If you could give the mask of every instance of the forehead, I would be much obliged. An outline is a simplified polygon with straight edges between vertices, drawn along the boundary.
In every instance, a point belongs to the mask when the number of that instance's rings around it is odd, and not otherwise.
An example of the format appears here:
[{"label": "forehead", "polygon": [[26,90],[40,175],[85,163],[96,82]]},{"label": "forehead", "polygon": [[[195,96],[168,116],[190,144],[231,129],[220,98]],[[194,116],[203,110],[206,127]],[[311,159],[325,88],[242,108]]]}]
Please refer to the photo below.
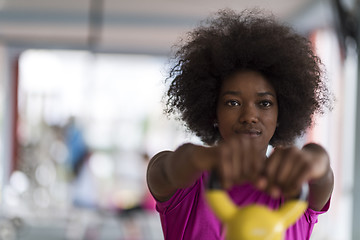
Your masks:
[{"label": "forehead", "polygon": [[222,92],[232,90],[241,90],[261,92],[264,91],[275,93],[275,91],[273,87],[269,81],[260,73],[255,71],[241,71],[235,73],[224,80],[222,84],[221,91]]}]

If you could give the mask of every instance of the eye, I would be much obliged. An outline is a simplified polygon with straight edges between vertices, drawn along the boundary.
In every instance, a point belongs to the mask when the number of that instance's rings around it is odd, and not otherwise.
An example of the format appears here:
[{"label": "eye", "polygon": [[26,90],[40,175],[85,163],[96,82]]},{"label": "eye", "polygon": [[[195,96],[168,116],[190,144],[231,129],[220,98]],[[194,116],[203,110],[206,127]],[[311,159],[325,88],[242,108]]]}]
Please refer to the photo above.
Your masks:
[{"label": "eye", "polygon": [[224,103],[228,106],[239,106],[240,104],[238,101],[234,100],[229,100]]},{"label": "eye", "polygon": [[259,105],[264,108],[268,108],[273,105],[272,101],[267,100],[264,100],[260,101]]}]

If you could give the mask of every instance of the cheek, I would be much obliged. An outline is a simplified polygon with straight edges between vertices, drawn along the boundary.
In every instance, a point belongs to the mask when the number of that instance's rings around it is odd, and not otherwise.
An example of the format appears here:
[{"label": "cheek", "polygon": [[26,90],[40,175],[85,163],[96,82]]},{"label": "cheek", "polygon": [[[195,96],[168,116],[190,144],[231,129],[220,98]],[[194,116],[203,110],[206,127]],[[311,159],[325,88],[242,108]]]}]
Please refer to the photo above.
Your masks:
[{"label": "cheek", "polygon": [[230,140],[233,136],[231,129],[229,129],[225,127],[220,127],[220,124],[219,127],[219,131],[221,139],[226,141]]},{"label": "cheek", "polygon": [[277,126],[276,127],[277,123],[277,114],[271,114],[273,115],[269,116],[268,117],[266,120],[267,129],[272,132],[275,132],[275,130]]},{"label": "cheek", "polygon": [[218,113],[217,119],[218,123],[218,129],[222,138],[225,139],[229,138],[232,134],[232,127],[231,127],[234,120],[233,119],[231,116],[231,115],[222,114],[220,110]]},{"label": "cheek", "polygon": [[229,135],[231,134],[231,127],[230,127],[231,125],[229,119],[224,118],[220,118],[219,120],[218,118],[218,127],[220,134],[223,138],[225,138]]},{"label": "cheek", "polygon": [[217,110],[217,119],[218,123],[223,125],[227,125],[235,122],[238,116],[236,115],[238,115],[237,111],[226,109],[222,107],[219,107]]}]

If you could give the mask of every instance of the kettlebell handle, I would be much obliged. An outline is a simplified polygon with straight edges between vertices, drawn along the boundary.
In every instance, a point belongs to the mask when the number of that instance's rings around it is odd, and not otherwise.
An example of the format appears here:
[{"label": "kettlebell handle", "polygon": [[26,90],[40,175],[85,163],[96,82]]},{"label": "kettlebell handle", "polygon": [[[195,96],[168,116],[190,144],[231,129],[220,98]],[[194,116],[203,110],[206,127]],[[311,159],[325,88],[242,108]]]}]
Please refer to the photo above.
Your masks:
[{"label": "kettlebell handle", "polygon": [[[212,170],[209,175],[209,178],[207,184],[207,189],[212,190],[221,190],[223,189],[219,180],[217,172],[214,170]],[[304,183],[301,188],[301,190],[297,198],[295,198],[302,201],[306,201],[308,200],[309,192],[309,185],[308,183]]]},{"label": "kettlebell handle", "polygon": [[309,184],[307,183],[303,183],[302,186],[299,196],[297,198],[302,201],[306,201],[308,200],[309,192]]},{"label": "kettlebell handle", "polygon": [[221,190],[223,189],[220,183],[217,172],[214,170],[212,170],[209,175],[209,178],[207,184],[207,189],[211,190],[215,189],[217,190]]},{"label": "kettlebell handle", "polygon": [[217,217],[226,227],[226,240],[278,240],[282,239],[287,228],[297,220],[301,216],[308,206],[307,200],[309,191],[309,187],[307,183],[303,185],[300,193],[296,200],[294,199],[287,200],[279,209],[273,210],[263,205],[251,204],[244,207],[238,207],[223,189],[218,179],[216,172],[212,171],[210,174],[207,184],[206,197],[208,203]]}]

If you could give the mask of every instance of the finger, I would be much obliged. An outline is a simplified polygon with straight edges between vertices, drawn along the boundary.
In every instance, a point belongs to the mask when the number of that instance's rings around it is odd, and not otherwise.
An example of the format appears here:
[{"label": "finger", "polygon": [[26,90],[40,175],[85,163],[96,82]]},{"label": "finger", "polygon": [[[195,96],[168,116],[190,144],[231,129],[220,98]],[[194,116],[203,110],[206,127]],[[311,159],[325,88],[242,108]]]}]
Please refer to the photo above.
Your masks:
[{"label": "finger", "polygon": [[322,177],[326,173],[327,173],[330,166],[329,157],[326,151],[321,150],[322,148],[319,146],[316,147],[320,147],[320,150],[315,150],[311,150],[314,146],[309,149],[308,148],[310,147],[305,146],[302,151],[302,152],[307,159],[311,162],[312,167],[311,172],[311,179],[317,179]]},{"label": "finger", "polygon": [[305,160],[300,158],[297,160],[299,160],[298,164],[294,167],[290,176],[289,177],[287,185],[284,186],[284,194],[289,197],[292,197],[298,195],[301,189],[302,184],[307,181],[310,175],[310,171],[311,165],[308,161],[303,161]]},{"label": "finger", "polygon": [[305,175],[299,175],[298,180],[300,181],[293,182],[295,183],[291,186],[290,186],[283,190],[283,195],[287,198],[292,198],[298,196],[301,190],[302,185],[307,182],[306,179],[308,178],[307,174],[303,174]]},{"label": "finger", "polygon": [[264,168],[265,175],[268,181],[268,184],[273,185],[275,184],[276,176],[279,166],[283,157],[285,149],[278,148],[274,150],[274,151],[267,160],[266,162],[265,169]]},{"label": "finger", "polygon": [[258,157],[258,161],[255,161],[253,167],[256,174],[255,178],[253,182],[254,184],[259,190],[264,191],[265,191],[268,185],[268,181],[269,182],[266,176],[266,166],[268,159],[266,155],[262,155],[259,153]]},{"label": "finger", "polygon": [[218,169],[219,175],[220,180],[223,187],[223,188],[227,189],[231,186],[232,178],[232,172],[231,168],[232,156],[231,149],[226,146],[227,145],[224,145],[220,146],[220,158],[219,165]]},{"label": "finger", "polygon": [[267,181],[266,177],[262,176],[259,176],[255,181],[254,183],[256,187],[257,188],[262,191],[265,191],[268,185],[268,181]]},{"label": "finger", "polygon": [[252,155],[252,156],[250,164],[251,164],[249,168],[250,168],[251,175],[250,178],[251,181],[255,181],[261,177],[262,171],[264,167],[264,163],[266,158],[266,155],[263,155],[263,153],[257,150],[256,149],[254,145],[252,144],[250,147]]},{"label": "finger", "polygon": [[284,159],[286,159],[286,155],[290,153],[291,148],[284,148],[280,147],[282,148],[276,148],[272,154],[270,156],[267,161],[266,171],[267,185],[265,191],[269,193],[273,198],[279,198],[282,192],[282,186],[279,184],[278,179],[278,175],[280,171],[281,173],[282,166],[284,163]]},{"label": "finger", "polygon": [[231,156],[232,164],[231,170],[232,172],[232,182],[239,183],[242,175],[242,168],[241,155],[241,151],[238,141],[233,140],[231,141],[230,142],[230,146],[232,153],[232,158]]},{"label": "finger", "polygon": [[289,184],[289,180],[293,174],[293,170],[300,162],[300,151],[297,147],[293,147],[288,149],[287,150],[283,155],[281,161],[281,163],[277,171],[275,183],[280,186],[281,189],[283,187]]},{"label": "finger", "polygon": [[256,179],[259,178],[261,172],[263,168],[264,161],[266,158],[266,156],[256,148],[256,144],[255,146],[254,143],[247,139],[241,139],[239,141],[241,148],[241,159],[242,173],[243,179],[244,181],[255,182]]},{"label": "finger", "polygon": [[251,169],[252,163],[254,160],[254,154],[251,147],[251,143],[248,140],[242,139],[241,144],[241,156],[242,174],[242,180],[245,181],[250,181],[253,174]]}]

